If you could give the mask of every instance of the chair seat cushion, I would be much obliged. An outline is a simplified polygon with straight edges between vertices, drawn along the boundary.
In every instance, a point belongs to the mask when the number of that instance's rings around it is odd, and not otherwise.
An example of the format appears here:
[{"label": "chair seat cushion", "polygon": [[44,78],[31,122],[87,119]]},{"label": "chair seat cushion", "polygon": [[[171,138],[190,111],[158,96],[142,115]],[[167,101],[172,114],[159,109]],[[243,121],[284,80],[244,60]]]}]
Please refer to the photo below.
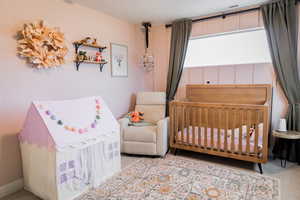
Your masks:
[{"label": "chair seat cushion", "polygon": [[146,126],[142,127],[130,126],[124,129],[123,135],[124,141],[130,141],[143,142],[156,143],[156,138],[157,126]]}]

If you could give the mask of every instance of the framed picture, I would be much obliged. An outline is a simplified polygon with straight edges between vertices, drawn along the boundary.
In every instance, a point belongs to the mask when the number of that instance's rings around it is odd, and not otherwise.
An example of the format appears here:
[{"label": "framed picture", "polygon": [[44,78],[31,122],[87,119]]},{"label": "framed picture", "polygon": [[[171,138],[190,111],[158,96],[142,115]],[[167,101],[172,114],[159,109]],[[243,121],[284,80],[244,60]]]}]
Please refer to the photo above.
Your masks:
[{"label": "framed picture", "polygon": [[124,45],[112,43],[110,44],[111,58],[111,64],[112,76],[115,77],[128,77],[128,47],[125,45]]}]

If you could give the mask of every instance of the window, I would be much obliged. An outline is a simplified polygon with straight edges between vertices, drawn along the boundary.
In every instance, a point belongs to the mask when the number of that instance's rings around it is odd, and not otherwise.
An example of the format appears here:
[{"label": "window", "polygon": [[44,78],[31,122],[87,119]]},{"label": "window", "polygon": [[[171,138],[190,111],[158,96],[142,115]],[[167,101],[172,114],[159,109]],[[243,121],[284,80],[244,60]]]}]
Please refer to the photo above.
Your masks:
[{"label": "window", "polygon": [[189,42],[185,63],[185,67],[194,67],[226,65],[246,64],[265,63],[271,63],[271,61],[267,39],[266,34],[264,29],[254,29],[252,30],[247,30],[236,32],[210,35],[192,39]]}]

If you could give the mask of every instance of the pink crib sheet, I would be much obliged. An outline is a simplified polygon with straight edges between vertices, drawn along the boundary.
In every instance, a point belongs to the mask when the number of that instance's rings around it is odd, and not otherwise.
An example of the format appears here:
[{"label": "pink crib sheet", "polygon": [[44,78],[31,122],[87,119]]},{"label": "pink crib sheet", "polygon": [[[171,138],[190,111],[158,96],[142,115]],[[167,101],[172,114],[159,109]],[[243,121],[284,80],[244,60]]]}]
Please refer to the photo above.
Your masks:
[{"label": "pink crib sheet", "polygon": [[[231,151],[232,153],[231,145],[232,141],[232,137],[234,137],[234,141],[233,152],[239,152],[239,129],[234,129],[234,133],[233,135],[231,130],[228,130],[227,135],[227,151]],[[207,128],[207,148],[210,148],[217,149],[218,141],[218,129],[214,128],[213,131],[213,144],[211,144],[211,128]],[[195,131],[195,142],[194,144],[198,146],[204,147],[205,141],[205,128],[203,127],[200,128],[200,134],[199,132],[199,128],[195,127],[194,133]],[[190,126],[188,131],[186,127],[184,130],[184,134],[183,138],[184,142],[185,143],[189,145],[193,145],[193,130],[192,126]],[[263,129],[261,124],[256,130],[258,130],[258,152],[261,152],[263,143]],[[246,153],[246,149],[247,147],[246,142],[247,130],[245,126],[243,126],[242,131],[242,153]],[[220,145],[220,149],[224,151],[225,149],[225,138],[224,140],[225,134],[225,130],[221,128],[220,133],[220,139],[221,137]],[[253,133],[250,138],[250,154],[254,153],[255,147],[255,136],[253,136],[257,133]],[[181,130],[180,130],[177,135],[176,140],[177,142],[181,143],[182,138],[181,134]],[[189,133],[189,137],[187,141],[187,138],[187,130]],[[199,136],[201,137],[200,141],[200,145],[199,142]]]}]

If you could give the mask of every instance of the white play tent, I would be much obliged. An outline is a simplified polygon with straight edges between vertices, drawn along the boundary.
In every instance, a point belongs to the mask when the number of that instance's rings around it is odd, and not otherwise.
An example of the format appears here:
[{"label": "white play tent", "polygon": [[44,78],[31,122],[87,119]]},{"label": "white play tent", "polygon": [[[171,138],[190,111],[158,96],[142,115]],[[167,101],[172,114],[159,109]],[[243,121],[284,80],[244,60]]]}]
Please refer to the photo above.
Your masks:
[{"label": "white play tent", "polygon": [[22,156],[25,188],[43,199],[52,200],[71,200],[91,188],[99,186],[105,180],[120,170],[120,131],[118,123],[101,97],[89,97],[75,100],[51,101],[37,101],[32,103],[28,112],[24,126],[19,136]]}]

